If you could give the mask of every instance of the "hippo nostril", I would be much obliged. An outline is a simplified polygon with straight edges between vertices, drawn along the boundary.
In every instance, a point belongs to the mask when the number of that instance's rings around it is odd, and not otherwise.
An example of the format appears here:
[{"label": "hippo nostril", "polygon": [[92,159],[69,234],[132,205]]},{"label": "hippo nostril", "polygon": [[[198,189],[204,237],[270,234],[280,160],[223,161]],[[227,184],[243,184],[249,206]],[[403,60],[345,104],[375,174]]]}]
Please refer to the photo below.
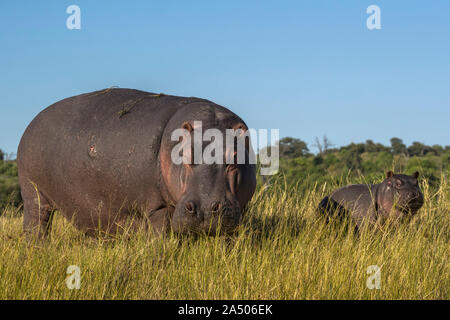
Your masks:
[{"label": "hippo nostril", "polygon": [[222,206],[220,202],[215,202],[212,206],[211,210],[214,212],[218,212],[221,208]]},{"label": "hippo nostril", "polygon": [[189,201],[189,202],[186,203],[185,207],[186,211],[192,214],[196,213],[195,212],[195,207],[194,203]]}]

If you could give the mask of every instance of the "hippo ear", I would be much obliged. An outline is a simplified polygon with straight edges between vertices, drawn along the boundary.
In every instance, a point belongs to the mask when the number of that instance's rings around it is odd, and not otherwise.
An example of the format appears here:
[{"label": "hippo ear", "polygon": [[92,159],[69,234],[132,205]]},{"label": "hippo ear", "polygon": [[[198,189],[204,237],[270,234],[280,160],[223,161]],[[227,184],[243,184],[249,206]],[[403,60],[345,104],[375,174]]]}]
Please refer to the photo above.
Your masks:
[{"label": "hippo ear", "polygon": [[412,176],[416,179],[419,177],[419,172],[417,171],[415,172],[414,172]]},{"label": "hippo ear", "polygon": [[386,174],[386,178],[390,178],[395,174],[391,171],[388,171]]},{"label": "hippo ear", "polygon": [[236,130],[240,130],[239,129],[243,131],[244,132],[246,132],[248,129],[246,125],[243,123],[241,122],[232,126],[232,129]]},{"label": "hippo ear", "polygon": [[193,130],[193,129],[192,125],[188,122],[184,122],[181,127],[181,128],[186,130],[190,132],[194,131]]}]

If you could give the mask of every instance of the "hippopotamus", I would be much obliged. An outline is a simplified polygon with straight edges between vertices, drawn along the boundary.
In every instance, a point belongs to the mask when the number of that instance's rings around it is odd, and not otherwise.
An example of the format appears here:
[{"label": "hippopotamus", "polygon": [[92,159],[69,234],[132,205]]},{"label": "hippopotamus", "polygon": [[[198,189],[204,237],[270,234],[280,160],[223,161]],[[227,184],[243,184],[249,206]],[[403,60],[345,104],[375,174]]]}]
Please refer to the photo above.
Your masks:
[{"label": "hippopotamus", "polygon": [[[223,133],[228,130],[247,132],[249,128],[241,118],[226,108],[205,99],[158,94],[130,89],[110,88],[64,99],[46,108],[35,117],[27,128],[19,144],[17,158],[19,180],[24,205],[23,228],[27,234],[36,230],[39,237],[45,237],[49,231],[54,210],[58,211],[81,231],[89,235],[123,233],[126,224],[129,231],[142,226],[159,234],[171,230],[177,234],[205,233],[210,234],[230,234],[240,223],[242,215],[255,190],[256,182],[255,164],[245,159],[244,163],[173,163],[171,155],[172,150],[179,141],[173,141],[172,132],[181,127],[189,133],[193,132],[194,122],[201,122],[203,130],[214,128]],[[247,142],[245,150],[247,157],[252,151]],[[224,154],[230,154],[230,150],[224,150]]]},{"label": "hippopotamus", "polygon": [[387,171],[385,180],[378,184],[358,184],[348,185],[336,190],[321,200],[318,209],[320,213],[327,215],[328,221],[331,214],[341,219],[347,214],[355,224],[358,231],[365,222],[374,227],[376,221],[379,219],[383,222],[390,218],[397,222],[405,218],[413,215],[422,207],[424,200],[423,195],[418,184],[419,172],[415,172],[411,176],[402,174],[395,174],[391,171]]}]

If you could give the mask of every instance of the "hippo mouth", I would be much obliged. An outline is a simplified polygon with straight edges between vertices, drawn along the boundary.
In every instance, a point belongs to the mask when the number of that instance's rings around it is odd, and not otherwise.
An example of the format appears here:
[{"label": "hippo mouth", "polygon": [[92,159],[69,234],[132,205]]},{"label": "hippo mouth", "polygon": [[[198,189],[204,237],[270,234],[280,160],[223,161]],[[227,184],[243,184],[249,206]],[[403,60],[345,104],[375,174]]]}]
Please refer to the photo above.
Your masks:
[{"label": "hippo mouth", "polygon": [[172,216],[171,223],[172,230],[176,233],[185,234],[202,234],[214,236],[215,235],[222,235],[234,233],[241,223],[241,211],[238,201],[220,201],[213,202],[209,201],[205,204],[197,200],[183,199],[177,207],[176,207]]},{"label": "hippo mouth", "polygon": [[217,217],[215,217],[209,220],[205,220],[201,229],[202,232],[205,232],[210,235],[217,234],[231,234],[236,231],[240,224],[240,215],[228,214],[224,214]]},{"label": "hippo mouth", "polygon": [[413,203],[408,205],[408,208],[413,211],[417,211],[418,210],[423,206],[423,202],[419,202],[421,203]]},{"label": "hippo mouth", "polygon": [[238,218],[223,218],[219,224],[220,229],[225,233],[232,233],[236,231],[240,224],[240,219]]},{"label": "hippo mouth", "polygon": [[403,205],[400,205],[399,207],[402,211],[406,212],[410,211],[415,212],[419,210],[423,205],[424,201],[419,198],[417,198],[410,200],[410,201]]},{"label": "hippo mouth", "polygon": [[240,211],[237,215],[233,210],[233,213],[220,214],[216,213],[209,213],[203,214],[196,218],[187,221],[188,223],[183,226],[175,226],[174,231],[178,233],[187,234],[192,234],[213,236],[220,235],[232,235],[237,231],[239,226],[241,222],[241,218]]},{"label": "hippo mouth", "polygon": [[238,229],[239,224],[223,221],[225,222],[215,222],[211,223],[205,222],[203,224],[199,226],[193,227],[189,230],[187,230],[186,234],[201,234],[210,236],[221,235],[230,235],[235,233]]}]

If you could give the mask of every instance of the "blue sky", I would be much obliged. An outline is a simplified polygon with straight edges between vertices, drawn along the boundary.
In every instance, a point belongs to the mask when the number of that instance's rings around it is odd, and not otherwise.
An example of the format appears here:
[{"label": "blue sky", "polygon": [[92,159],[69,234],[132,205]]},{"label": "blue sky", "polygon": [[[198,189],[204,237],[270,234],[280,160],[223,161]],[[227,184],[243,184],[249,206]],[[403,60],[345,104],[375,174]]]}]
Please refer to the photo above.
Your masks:
[{"label": "blue sky", "polygon": [[[319,1],[59,1],[0,1],[0,148],[8,152],[16,152],[21,135],[34,116],[47,106],[66,97],[113,86],[184,96],[198,96],[228,107],[239,115],[253,128],[279,128],[281,136],[293,136],[308,142],[311,150],[314,137],[326,134],[336,146],[369,139],[386,144],[396,135],[408,144],[416,140],[428,144],[450,145],[450,0],[419,1]],[[381,9],[381,30],[368,30],[366,26],[366,7],[376,3]],[[66,29],[66,8],[73,3],[81,7],[81,30]]]}]

